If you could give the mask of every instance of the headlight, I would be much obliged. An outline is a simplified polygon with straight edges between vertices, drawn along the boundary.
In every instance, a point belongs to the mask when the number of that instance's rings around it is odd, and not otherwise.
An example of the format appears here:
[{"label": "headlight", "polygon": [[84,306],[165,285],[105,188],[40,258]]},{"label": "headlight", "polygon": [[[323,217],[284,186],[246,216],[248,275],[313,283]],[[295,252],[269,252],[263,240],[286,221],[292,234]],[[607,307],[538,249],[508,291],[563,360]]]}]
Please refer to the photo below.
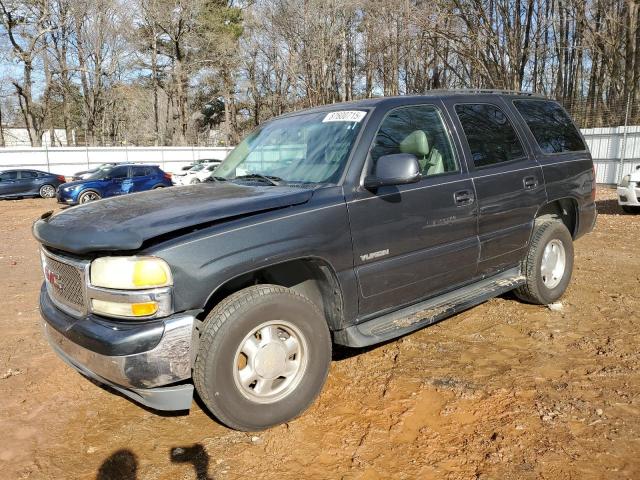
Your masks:
[{"label": "headlight", "polygon": [[80,186],[78,185],[74,185],[76,186],[72,186],[63,188],[63,191],[68,192],[75,190]]},{"label": "headlight", "polygon": [[622,178],[621,182],[619,186],[622,187],[628,187],[630,182],[630,175],[626,175]]},{"label": "headlight", "polygon": [[154,318],[167,316],[173,313],[172,290],[173,279],[170,268],[166,262],[159,258],[148,256],[135,256],[133,257],[104,257],[94,260],[90,267],[90,284],[88,288],[88,294],[90,301],[90,310],[96,314],[125,319],[134,318]]},{"label": "headlight", "polygon": [[90,274],[91,284],[100,287],[114,289],[135,290],[169,286],[173,283],[171,271],[168,265],[164,260],[154,257],[103,257],[95,260],[91,263]]}]

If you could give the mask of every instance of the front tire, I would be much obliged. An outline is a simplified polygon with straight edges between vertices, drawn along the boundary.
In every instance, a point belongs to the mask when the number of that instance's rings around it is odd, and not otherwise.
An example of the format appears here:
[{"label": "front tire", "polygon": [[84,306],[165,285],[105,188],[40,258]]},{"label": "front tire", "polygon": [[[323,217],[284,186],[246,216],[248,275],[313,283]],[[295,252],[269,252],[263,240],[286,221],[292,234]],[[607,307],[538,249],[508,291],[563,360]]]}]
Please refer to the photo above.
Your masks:
[{"label": "front tire", "polygon": [[572,273],[574,254],[572,237],[565,225],[558,220],[536,220],[531,240],[528,253],[522,265],[522,272],[525,276],[526,280],[525,284],[519,287],[514,291],[517,297],[526,302],[536,304],[550,304],[559,299],[564,293],[570,281]]},{"label": "front tire", "polygon": [[90,190],[82,193],[78,198],[78,203],[80,204],[84,204],[101,199],[101,196],[96,192],[92,190]]},{"label": "front tire", "polygon": [[56,191],[55,187],[54,186],[49,184],[46,184],[41,186],[39,190],[39,194],[41,198],[51,198],[55,197]]},{"label": "front tire", "polygon": [[205,405],[222,423],[237,430],[256,431],[291,420],[307,409],[320,392],[326,380],[331,359],[331,339],[325,318],[316,305],[296,291],[274,285],[257,285],[242,290],[226,298],[211,311],[203,324],[198,351],[194,367],[194,385]]}]

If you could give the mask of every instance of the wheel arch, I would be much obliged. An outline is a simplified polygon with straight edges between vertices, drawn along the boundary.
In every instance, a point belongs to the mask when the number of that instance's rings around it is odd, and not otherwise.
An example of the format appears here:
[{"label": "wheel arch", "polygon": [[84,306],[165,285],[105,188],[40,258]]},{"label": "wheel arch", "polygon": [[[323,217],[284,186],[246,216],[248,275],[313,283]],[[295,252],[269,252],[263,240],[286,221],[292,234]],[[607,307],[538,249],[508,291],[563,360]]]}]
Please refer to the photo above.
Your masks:
[{"label": "wheel arch", "polygon": [[202,314],[202,318],[208,314],[214,306],[230,295],[244,288],[261,283],[279,285],[293,290],[303,295],[320,308],[324,315],[330,330],[342,329],[344,316],[344,306],[342,290],[335,271],[329,262],[319,257],[305,257],[291,259],[255,269],[235,276],[223,282],[213,289],[207,300]]},{"label": "wheel arch", "polygon": [[557,218],[563,222],[569,231],[573,239],[575,240],[579,225],[578,224],[578,201],[572,197],[564,197],[549,201],[540,207],[537,212],[535,218],[550,217]]}]

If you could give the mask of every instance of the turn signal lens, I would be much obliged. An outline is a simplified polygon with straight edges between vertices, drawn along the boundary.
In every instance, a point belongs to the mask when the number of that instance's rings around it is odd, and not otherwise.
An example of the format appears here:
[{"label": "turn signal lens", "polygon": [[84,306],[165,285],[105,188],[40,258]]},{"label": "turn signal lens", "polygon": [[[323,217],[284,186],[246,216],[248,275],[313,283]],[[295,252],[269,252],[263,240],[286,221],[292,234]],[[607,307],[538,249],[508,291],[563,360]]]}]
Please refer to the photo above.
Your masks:
[{"label": "turn signal lens", "polygon": [[124,317],[145,317],[155,314],[158,310],[158,306],[157,302],[133,303],[123,303],[92,299],[92,309],[95,313],[109,316]]},{"label": "turn signal lens", "polygon": [[141,289],[161,287],[172,285],[172,277],[170,268],[164,260],[154,257],[103,257],[92,261],[90,277],[92,285],[105,288],[118,289]]}]

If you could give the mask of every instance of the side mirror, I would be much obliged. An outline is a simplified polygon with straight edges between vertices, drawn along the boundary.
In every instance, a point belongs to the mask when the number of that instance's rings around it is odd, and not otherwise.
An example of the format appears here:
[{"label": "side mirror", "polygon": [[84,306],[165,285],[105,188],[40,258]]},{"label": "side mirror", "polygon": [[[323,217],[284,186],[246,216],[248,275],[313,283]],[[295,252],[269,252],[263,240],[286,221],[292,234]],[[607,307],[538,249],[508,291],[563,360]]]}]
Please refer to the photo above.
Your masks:
[{"label": "side mirror", "polygon": [[383,186],[409,184],[417,182],[422,178],[419,168],[418,160],[415,155],[406,153],[383,155],[377,161],[373,175],[367,176],[364,182],[365,188],[375,188]]}]

